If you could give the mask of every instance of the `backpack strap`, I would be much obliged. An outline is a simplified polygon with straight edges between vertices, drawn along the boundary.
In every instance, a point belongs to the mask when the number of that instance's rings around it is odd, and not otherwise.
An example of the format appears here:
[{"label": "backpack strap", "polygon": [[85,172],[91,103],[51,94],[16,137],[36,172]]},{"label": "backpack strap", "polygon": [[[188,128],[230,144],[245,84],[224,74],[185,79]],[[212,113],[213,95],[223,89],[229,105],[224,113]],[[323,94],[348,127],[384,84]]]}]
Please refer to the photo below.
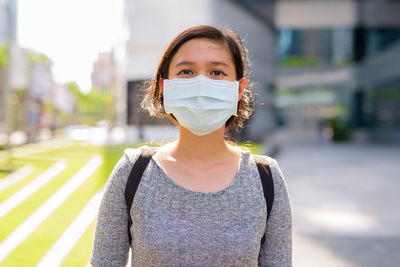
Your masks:
[{"label": "backpack strap", "polygon": [[126,186],[125,191],[125,198],[127,207],[128,215],[128,228],[129,244],[131,245],[132,241],[132,237],[130,231],[132,224],[132,219],[130,215],[130,211],[132,206],[133,200],[138,187],[143,174],[150,160],[152,155],[156,152],[156,148],[148,147],[143,149],[140,155],[136,161],[129,175]]},{"label": "backpack strap", "polygon": [[[253,155],[253,156],[255,160],[260,177],[263,189],[264,196],[267,206],[267,220],[268,220],[271,213],[272,208],[274,199],[274,187],[272,173],[267,160],[266,157],[258,155]],[[265,243],[265,233],[261,239],[261,243]]]}]

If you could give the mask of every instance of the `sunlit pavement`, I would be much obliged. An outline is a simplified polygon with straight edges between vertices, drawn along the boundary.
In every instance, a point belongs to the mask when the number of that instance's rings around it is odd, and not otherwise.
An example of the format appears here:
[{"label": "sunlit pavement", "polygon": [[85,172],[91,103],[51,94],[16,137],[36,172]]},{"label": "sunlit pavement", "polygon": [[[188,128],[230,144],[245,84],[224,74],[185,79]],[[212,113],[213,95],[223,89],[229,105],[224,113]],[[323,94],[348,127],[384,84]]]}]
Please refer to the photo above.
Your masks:
[{"label": "sunlit pavement", "polygon": [[294,229],[294,266],[300,267],[327,266],[394,266],[400,266],[400,163],[400,146],[388,145],[330,144],[312,143],[302,144],[296,143],[282,146],[277,158],[281,168],[285,175],[289,190],[292,204]]}]

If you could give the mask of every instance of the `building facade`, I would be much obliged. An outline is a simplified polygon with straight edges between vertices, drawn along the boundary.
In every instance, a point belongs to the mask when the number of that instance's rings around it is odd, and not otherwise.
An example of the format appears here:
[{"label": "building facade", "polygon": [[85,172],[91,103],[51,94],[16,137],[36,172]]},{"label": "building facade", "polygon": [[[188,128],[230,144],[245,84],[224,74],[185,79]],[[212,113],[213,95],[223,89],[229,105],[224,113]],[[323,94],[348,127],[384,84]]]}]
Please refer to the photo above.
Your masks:
[{"label": "building facade", "polygon": [[97,60],[93,65],[92,75],[91,76],[92,84],[92,88],[100,90],[105,91],[111,90],[114,86],[115,66],[114,57],[112,53],[100,53]]},{"label": "building facade", "polygon": [[278,127],[294,136],[312,139],[324,137],[344,140],[352,138],[366,140],[400,140],[400,57],[400,2],[377,0],[283,0],[273,1],[251,0],[185,1],[185,6],[178,1],[156,1],[127,0],[125,11],[126,36],[118,65],[121,89],[117,98],[120,102],[119,123],[131,125],[156,123],[138,111],[137,87],[143,81],[152,78],[160,56],[168,41],[180,31],[190,25],[207,24],[219,27],[228,25],[239,33],[244,39],[252,61],[253,79],[258,84],[254,89],[257,103],[256,112],[241,135],[244,139],[259,140],[271,134]]},{"label": "building facade", "polygon": [[9,56],[13,50],[15,51],[17,31],[17,12],[16,1],[8,0],[0,0],[0,133],[4,134],[10,130],[8,130],[11,126],[11,119],[7,116],[8,104],[8,93],[10,89],[9,83],[10,79],[10,63]]},{"label": "building facade", "polygon": [[275,21],[279,34],[277,50],[278,64],[278,76],[275,84],[279,87],[277,102],[280,123],[296,132],[315,137],[310,131],[317,134],[321,127],[321,122],[328,122],[342,125],[343,131],[352,131],[354,139],[392,141],[400,141],[400,1],[365,0],[361,1],[343,0],[332,1],[324,0],[309,1],[301,0],[286,1],[282,0],[277,3],[275,11]]}]

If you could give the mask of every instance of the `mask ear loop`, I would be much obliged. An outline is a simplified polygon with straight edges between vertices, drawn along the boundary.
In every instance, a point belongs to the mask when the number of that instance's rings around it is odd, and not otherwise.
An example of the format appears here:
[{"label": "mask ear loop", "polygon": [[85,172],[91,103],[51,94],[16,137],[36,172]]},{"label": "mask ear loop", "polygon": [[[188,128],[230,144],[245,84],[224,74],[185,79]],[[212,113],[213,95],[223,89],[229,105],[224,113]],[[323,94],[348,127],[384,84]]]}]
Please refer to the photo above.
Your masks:
[{"label": "mask ear loop", "polygon": [[238,99],[237,103],[236,114],[231,116],[238,117],[238,114],[239,106],[243,97],[243,95],[246,89],[247,79],[246,77],[242,77],[238,82]]},{"label": "mask ear loop", "polygon": [[238,103],[243,97],[243,95],[246,89],[247,82],[247,78],[246,77],[242,77],[238,82],[239,82],[238,95]]},{"label": "mask ear loop", "polygon": [[[155,89],[159,91],[156,91],[157,96],[156,96],[160,101],[160,103],[162,98],[163,100],[163,96],[164,84],[163,85],[164,80],[161,76],[160,74],[159,77],[157,81],[156,87],[157,88]],[[177,120],[173,115],[172,113],[166,113],[164,107],[164,111],[167,117],[177,126],[179,126],[179,124]],[[162,101],[162,105],[164,105],[164,101]]]}]

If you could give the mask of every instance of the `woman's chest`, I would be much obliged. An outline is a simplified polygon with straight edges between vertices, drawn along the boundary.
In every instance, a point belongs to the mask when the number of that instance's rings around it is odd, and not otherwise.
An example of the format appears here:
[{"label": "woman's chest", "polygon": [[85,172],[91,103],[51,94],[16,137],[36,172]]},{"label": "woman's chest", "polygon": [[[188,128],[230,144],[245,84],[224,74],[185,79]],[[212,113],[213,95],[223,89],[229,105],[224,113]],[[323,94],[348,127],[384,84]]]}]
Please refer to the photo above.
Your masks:
[{"label": "woman's chest", "polygon": [[166,185],[150,192],[140,192],[131,212],[133,216],[133,222],[131,231],[136,252],[139,258],[145,253],[147,259],[157,259],[161,265],[163,263],[159,261],[174,262],[179,265],[184,263],[193,265],[194,261],[209,259],[213,261],[202,265],[213,265],[215,260],[225,264],[233,260],[245,264],[257,260],[261,239],[265,231],[266,215],[266,210],[262,192],[255,194],[253,190],[241,190],[225,191],[214,194],[189,193],[180,195],[181,191],[174,191],[173,187]]},{"label": "woman's chest", "polygon": [[196,168],[182,164],[180,165],[171,163],[166,161],[167,162],[159,162],[160,166],[159,166],[170,180],[180,186],[192,191],[203,192],[214,192],[222,190],[230,185],[235,178],[238,171],[238,164],[234,162],[228,162],[206,166],[196,166]]}]

